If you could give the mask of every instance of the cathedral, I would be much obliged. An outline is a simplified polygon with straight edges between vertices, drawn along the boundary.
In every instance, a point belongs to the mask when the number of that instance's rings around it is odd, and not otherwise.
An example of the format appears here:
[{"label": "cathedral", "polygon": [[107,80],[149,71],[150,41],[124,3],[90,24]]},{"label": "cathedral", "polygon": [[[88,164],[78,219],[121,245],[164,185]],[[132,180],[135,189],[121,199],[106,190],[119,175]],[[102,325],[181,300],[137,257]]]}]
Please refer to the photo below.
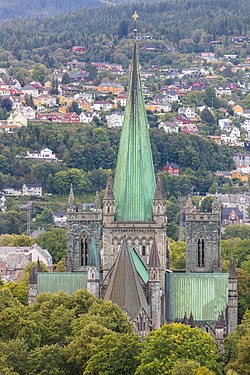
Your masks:
[{"label": "cathedral", "polygon": [[220,340],[227,334],[235,330],[237,323],[237,275],[232,261],[228,273],[221,273],[220,244],[220,230],[221,210],[220,203],[215,196],[212,213],[203,213],[193,206],[190,197],[186,205],[186,270],[176,271],[169,269],[166,212],[166,205],[160,174],[155,175],[146,113],[140,76],[137,43],[136,38],[134,42],[128,93],[123,126],[121,134],[118,157],[114,175],[109,176],[102,203],[97,192],[94,204],[88,204],[78,207],[75,201],[72,185],[69,194],[67,213],[68,219],[68,251],[65,263],[65,272],[57,273],[47,273],[32,271],[29,287],[29,303],[33,302],[37,294],[45,291],[50,292],[63,291],[70,293],[80,288],[87,288],[95,297],[113,301],[125,312],[135,331],[142,336],[166,323],[179,322],[193,326],[200,326]]}]

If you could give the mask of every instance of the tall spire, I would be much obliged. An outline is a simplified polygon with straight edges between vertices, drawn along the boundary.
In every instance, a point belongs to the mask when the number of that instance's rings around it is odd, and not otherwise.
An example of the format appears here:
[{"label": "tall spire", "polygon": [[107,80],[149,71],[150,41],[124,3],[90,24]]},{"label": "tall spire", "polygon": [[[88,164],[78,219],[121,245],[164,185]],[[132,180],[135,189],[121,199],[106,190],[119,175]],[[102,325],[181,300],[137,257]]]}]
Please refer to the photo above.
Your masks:
[{"label": "tall spire", "polygon": [[157,245],[155,238],[154,237],[153,241],[149,258],[149,262],[148,267],[151,268],[157,268],[161,267],[159,255]]},{"label": "tall spire", "polygon": [[119,150],[114,183],[115,209],[115,220],[120,221],[153,221],[153,202],[156,184],[154,170],[150,140],[143,94],[140,77],[137,44],[135,38],[133,53],[130,78],[122,132],[121,134]]}]

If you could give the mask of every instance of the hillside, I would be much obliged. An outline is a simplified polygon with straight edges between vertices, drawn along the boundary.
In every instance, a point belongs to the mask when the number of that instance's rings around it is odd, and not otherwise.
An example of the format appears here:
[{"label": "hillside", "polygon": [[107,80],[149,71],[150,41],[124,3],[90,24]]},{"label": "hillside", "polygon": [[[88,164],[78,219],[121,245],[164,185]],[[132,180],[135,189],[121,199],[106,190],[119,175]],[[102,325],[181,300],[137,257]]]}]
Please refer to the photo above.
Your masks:
[{"label": "hillside", "polygon": [[[127,58],[128,49],[123,37],[127,38],[133,29],[133,21],[131,17],[135,9],[140,14],[138,25],[140,32],[150,34],[156,42],[161,44],[163,51],[148,58],[161,62],[167,61],[168,53],[167,45],[172,44],[176,50],[186,53],[208,51],[208,42],[220,37],[225,45],[229,44],[230,36],[237,35],[248,35],[250,28],[250,2],[246,0],[229,1],[225,0],[178,0],[169,0],[160,2],[132,3],[125,5],[118,5],[114,7],[106,6],[99,8],[84,9],[54,17],[18,19],[14,21],[5,21],[0,28],[0,59],[2,67],[15,66],[29,66],[33,62],[45,62],[48,67],[56,67],[61,63],[65,63],[70,56],[72,45],[84,44],[87,48],[87,52],[84,56],[84,61],[116,61],[121,54]],[[51,4],[45,10],[52,14],[67,10],[66,1],[45,1],[35,1],[39,10],[38,4]],[[69,10],[83,3],[78,0],[73,0]],[[28,0],[24,0],[23,10],[27,9]],[[244,49],[243,53],[249,53],[248,49]],[[34,9],[35,5],[31,6],[30,13]],[[86,6],[91,2],[85,1]],[[91,1],[92,5],[98,4],[97,3]],[[14,1],[18,5],[18,0]]]},{"label": "hillside", "polygon": [[40,17],[54,15],[65,12],[69,12],[74,10],[83,8],[101,6],[101,0],[70,0],[72,1],[64,0],[34,0],[30,1],[26,0],[14,0],[10,1],[6,0],[2,0],[0,3],[0,20],[12,19],[21,17],[23,18],[27,18],[31,16],[36,16]]}]

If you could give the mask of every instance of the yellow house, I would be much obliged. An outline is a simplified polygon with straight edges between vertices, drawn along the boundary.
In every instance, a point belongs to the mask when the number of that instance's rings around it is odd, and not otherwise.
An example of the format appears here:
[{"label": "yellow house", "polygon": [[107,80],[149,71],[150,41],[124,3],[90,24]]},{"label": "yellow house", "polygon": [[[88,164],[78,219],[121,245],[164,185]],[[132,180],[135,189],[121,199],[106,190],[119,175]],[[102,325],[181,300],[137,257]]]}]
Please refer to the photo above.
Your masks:
[{"label": "yellow house", "polygon": [[243,107],[239,105],[237,105],[233,107],[233,111],[235,116],[242,116],[243,112]]},{"label": "yellow house", "polygon": [[46,89],[50,89],[52,86],[52,85],[51,81],[46,81],[44,85]]},{"label": "yellow house", "polygon": [[15,115],[11,114],[10,116],[7,120],[7,124],[10,126],[17,126],[15,127],[27,126],[27,119],[23,114],[19,113]]},{"label": "yellow house", "polygon": [[248,182],[248,174],[240,172],[236,170],[232,170],[234,171],[231,171],[232,179],[236,179],[236,178],[240,180],[242,182]]}]

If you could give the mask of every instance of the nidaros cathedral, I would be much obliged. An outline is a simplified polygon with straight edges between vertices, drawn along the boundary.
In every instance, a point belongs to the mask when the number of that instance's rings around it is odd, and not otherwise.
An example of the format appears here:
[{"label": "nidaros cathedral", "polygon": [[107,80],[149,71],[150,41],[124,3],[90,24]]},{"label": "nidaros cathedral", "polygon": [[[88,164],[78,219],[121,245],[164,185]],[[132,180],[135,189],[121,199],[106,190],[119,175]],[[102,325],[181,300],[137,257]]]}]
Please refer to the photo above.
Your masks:
[{"label": "nidaros cathedral", "polygon": [[220,340],[235,329],[237,324],[237,275],[232,261],[228,273],[221,273],[220,244],[220,203],[215,196],[211,213],[201,212],[193,206],[189,198],[186,207],[186,270],[176,272],[169,269],[166,215],[166,206],[160,174],[155,175],[149,133],[139,69],[138,47],[136,37],[134,42],[129,83],[123,127],[121,134],[117,163],[114,175],[109,176],[102,203],[97,192],[94,204],[77,208],[72,187],[68,198],[68,251],[64,273],[49,273],[37,272],[33,269],[29,285],[29,303],[33,302],[37,294],[46,291],[55,292],[61,290],[70,293],[80,288],[86,288],[97,297],[114,302],[125,312],[135,331],[143,336],[153,329],[158,328],[164,323],[182,322],[191,326],[200,326]]}]

